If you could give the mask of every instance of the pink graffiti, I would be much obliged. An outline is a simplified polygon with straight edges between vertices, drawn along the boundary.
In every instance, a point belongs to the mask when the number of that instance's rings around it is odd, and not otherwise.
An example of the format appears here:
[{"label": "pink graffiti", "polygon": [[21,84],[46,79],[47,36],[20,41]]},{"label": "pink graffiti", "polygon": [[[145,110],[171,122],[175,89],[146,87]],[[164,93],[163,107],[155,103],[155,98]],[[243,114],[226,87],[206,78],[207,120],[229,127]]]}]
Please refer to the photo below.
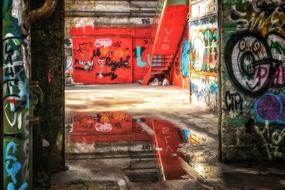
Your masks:
[{"label": "pink graffiti", "polygon": [[95,44],[96,47],[100,47],[104,46],[105,48],[111,46],[112,44],[112,40],[108,38],[102,38],[100,39],[96,39]]},{"label": "pink graffiti", "polygon": [[96,123],[95,127],[96,131],[101,132],[111,132],[112,130],[112,125],[107,123],[102,124],[100,123]]}]

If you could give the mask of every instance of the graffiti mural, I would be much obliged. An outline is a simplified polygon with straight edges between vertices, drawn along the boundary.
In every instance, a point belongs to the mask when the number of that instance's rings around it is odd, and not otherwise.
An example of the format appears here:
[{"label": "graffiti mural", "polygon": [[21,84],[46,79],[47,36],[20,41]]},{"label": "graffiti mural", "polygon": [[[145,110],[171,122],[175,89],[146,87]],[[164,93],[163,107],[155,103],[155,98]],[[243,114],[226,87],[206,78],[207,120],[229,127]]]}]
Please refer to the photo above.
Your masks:
[{"label": "graffiti mural", "polygon": [[152,44],[150,38],[152,30],[152,27],[142,28],[96,28],[87,26],[85,27],[73,27],[69,29],[70,42],[72,50],[72,75],[75,83],[91,84],[124,83],[128,83],[137,82],[143,79],[150,66],[150,48]]},{"label": "graffiti mural", "polygon": [[218,103],[218,87],[217,82],[215,77],[207,77],[202,75],[198,75],[192,74],[191,77],[191,98],[193,103],[196,104],[203,105],[207,107],[211,110],[213,111],[217,111]]},{"label": "graffiti mural", "polygon": [[122,82],[130,83],[132,79],[131,77],[132,73],[132,50],[130,46],[131,42],[131,39],[120,39],[112,37],[113,38],[98,38],[79,39],[77,38],[73,39],[73,56],[74,80],[77,82],[87,82],[83,79],[89,76],[88,83],[124,83]]},{"label": "graffiti mural", "polygon": [[[285,10],[283,1],[250,1],[228,4],[223,11],[223,32],[225,36],[224,40],[224,62],[222,72],[225,72],[222,77],[224,93],[223,111],[224,123],[223,128],[236,126],[237,130],[245,127],[247,132],[253,131],[259,137],[255,140],[255,144],[259,147],[256,151],[249,155],[249,159],[261,159],[254,157],[258,154],[264,155],[262,159],[268,160],[277,159],[285,159],[284,138],[285,115],[284,111],[285,99],[284,87],[285,47],[285,33],[284,24]],[[236,93],[227,93],[232,90],[236,90]],[[243,143],[249,147],[252,146],[246,142]],[[235,119],[235,125],[229,120],[234,121],[231,119]],[[235,109],[236,114],[230,114]],[[235,149],[239,150],[237,144]],[[249,130],[250,127],[255,130]]]},{"label": "graffiti mural", "polygon": [[217,73],[218,69],[217,58],[217,44],[218,40],[217,21],[217,17],[213,17],[209,18],[195,21],[190,21],[189,26],[189,56],[190,62],[191,84],[191,98],[193,103],[201,104],[201,103],[212,110],[217,111],[218,107],[218,84]]},{"label": "graffiti mural", "polygon": [[29,36],[25,36],[21,34],[20,28],[23,23],[22,12],[26,9],[25,1],[6,0],[3,2],[2,13],[3,22],[2,35],[3,60],[1,65],[3,74],[2,78],[3,92],[3,125],[4,129],[3,150],[3,161],[2,165],[4,176],[4,186],[0,189],[11,190],[17,189],[26,190],[31,188],[30,183],[30,173],[31,163],[30,154],[29,113],[29,66],[30,60],[29,56],[30,43]]},{"label": "graffiti mural", "polygon": [[217,29],[216,18],[213,18],[213,20],[201,20],[193,22],[190,22],[190,29],[189,33],[190,43],[190,59],[192,68],[196,71],[211,72],[217,72],[217,47],[218,33]]}]

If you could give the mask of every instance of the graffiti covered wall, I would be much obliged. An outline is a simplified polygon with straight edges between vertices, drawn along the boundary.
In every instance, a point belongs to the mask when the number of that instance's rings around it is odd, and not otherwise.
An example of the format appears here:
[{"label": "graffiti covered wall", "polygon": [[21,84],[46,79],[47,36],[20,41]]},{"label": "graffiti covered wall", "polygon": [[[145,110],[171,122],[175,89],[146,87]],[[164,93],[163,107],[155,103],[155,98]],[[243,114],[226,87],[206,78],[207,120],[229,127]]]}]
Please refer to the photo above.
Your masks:
[{"label": "graffiti covered wall", "polygon": [[20,29],[23,22],[22,14],[26,7],[25,1],[7,0],[3,1],[2,14],[3,23],[2,34],[2,40],[3,56],[1,65],[3,74],[2,78],[3,92],[3,105],[2,109],[3,119],[3,125],[4,139],[2,152],[3,158],[1,169],[3,168],[3,185],[0,189],[10,190],[17,189],[26,190],[31,188],[31,175],[30,173],[31,163],[29,117],[29,71],[30,57],[29,59],[30,43],[29,36],[22,35]]},{"label": "graffiti covered wall", "polygon": [[222,144],[222,158],[224,161],[231,160],[264,160],[285,159],[285,124],[285,87],[285,21],[285,12],[284,1],[280,0],[272,1],[265,0],[253,1],[231,1],[227,0],[222,2],[220,7],[221,15],[220,19],[222,28],[221,51],[222,71],[221,69],[222,81]]},{"label": "graffiti covered wall", "polygon": [[217,58],[218,53],[217,49],[218,37],[218,31],[216,13],[216,4],[210,0],[205,1],[193,1],[191,11],[192,9],[189,25],[189,46],[190,58],[191,92],[191,100],[193,104],[203,105],[213,111],[218,111],[218,69]]},{"label": "graffiti covered wall", "polygon": [[[82,27],[78,27],[70,29],[70,34],[71,38],[67,41],[69,47],[66,46],[66,80],[72,80],[77,83],[92,84],[128,83],[137,82],[138,80],[142,80],[150,64],[150,42],[151,28],[104,28]],[[69,52],[71,48],[73,52]],[[67,77],[72,77],[72,79],[68,78]]]}]

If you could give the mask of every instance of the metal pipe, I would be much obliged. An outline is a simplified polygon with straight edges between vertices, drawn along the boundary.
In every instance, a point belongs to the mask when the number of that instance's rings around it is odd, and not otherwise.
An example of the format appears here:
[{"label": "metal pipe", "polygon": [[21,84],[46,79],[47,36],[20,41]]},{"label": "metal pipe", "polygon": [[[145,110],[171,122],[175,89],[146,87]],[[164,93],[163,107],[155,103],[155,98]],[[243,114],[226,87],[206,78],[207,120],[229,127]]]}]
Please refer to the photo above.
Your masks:
[{"label": "metal pipe", "polygon": [[45,0],[43,6],[37,9],[32,10],[27,12],[26,15],[27,15],[22,27],[22,31],[25,33],[28,31],[31,25],[40,20],[47,18],[52,15],[55,10],[55,9],[57,5],[58,0]]}]

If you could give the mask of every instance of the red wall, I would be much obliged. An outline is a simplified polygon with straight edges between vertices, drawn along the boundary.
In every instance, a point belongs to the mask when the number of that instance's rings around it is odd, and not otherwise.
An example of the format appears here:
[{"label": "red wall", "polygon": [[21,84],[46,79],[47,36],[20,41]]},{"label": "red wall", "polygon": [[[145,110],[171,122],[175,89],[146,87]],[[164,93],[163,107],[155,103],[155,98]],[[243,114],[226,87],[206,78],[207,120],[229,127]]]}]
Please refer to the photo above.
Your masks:
[{"label": "red wall", "polygon": [[87,26],[89,27],[85,27],[71,28],[70,33],[73,43],[73,78],[74,82],[86,84],[101,84],[124,83],[128,83],[137,82],[142,79],[148,69],[150,62],[148,58],[150,55],[150,44],[151,28],[95,28]]}]

